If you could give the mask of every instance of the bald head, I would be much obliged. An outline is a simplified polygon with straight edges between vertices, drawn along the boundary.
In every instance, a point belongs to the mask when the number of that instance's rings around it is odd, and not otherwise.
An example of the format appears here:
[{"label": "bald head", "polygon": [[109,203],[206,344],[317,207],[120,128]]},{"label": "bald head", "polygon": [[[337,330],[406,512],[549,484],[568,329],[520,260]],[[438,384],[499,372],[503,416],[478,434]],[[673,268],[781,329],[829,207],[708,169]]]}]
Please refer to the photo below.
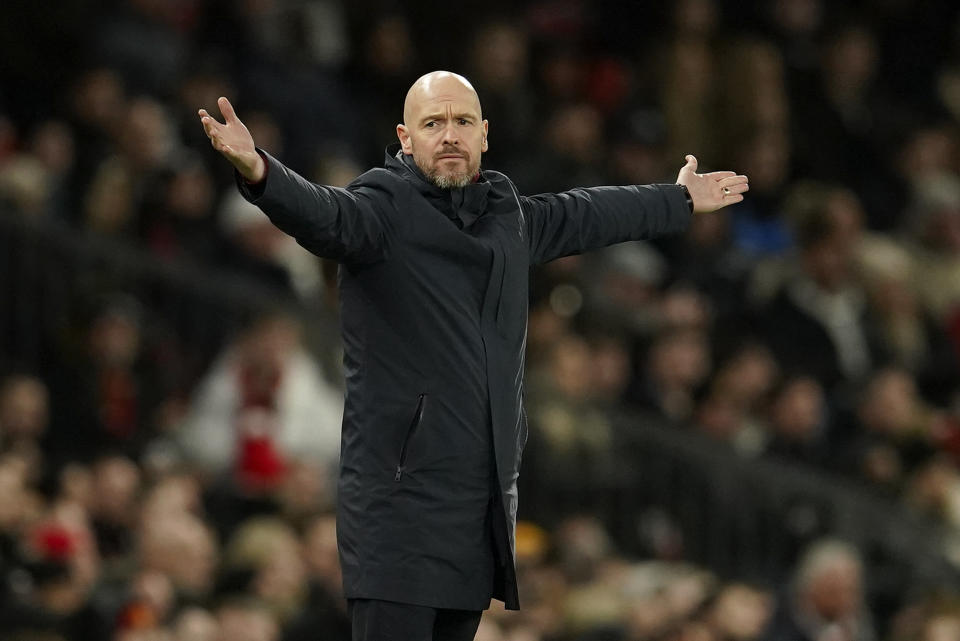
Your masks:
[{"label": "bald head", "polygon": [[462,187],[477,179],[480,165],[481,154],[487,150],[488,123],[482,117],[480,102],[476,92],[468,80],[460,75],[445,71],[434,71],[419,78],[408,91],[404,105],[404,122],[396,127],[403,154],[410,155],[429,181],[442,188]]},{"label": "bald head", "polygon": [[479,98],[471,83],[463,76],[447,71],[438,70],[426,74],[417,79],[408,91],[404,104],[403,118],[406,125],[411,126],[414,122],[420,108],[445,101],[467,102],[475,108],[478,116],[482,119],[482,113]]}]

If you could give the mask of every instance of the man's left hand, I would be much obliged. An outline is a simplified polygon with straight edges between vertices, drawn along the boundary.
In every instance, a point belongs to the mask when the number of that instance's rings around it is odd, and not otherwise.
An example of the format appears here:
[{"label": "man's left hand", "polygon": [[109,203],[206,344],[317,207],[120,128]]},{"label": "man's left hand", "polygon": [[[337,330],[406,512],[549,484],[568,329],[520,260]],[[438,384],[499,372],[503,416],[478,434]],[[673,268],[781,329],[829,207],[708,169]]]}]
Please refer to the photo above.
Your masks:
[{"label": "man's left hand", "polygon": [[680,169],[676,183],[686,185],[693,202],[694,212],[699,213],[712,212],[728,205],[741,202],[744,198],[743,193],[749,190],[748,178],[744,175],[739,175],[731,171],[720,171],[703,174],[697,174],[697,159],[691,155],[687,155],[685,165]]}]

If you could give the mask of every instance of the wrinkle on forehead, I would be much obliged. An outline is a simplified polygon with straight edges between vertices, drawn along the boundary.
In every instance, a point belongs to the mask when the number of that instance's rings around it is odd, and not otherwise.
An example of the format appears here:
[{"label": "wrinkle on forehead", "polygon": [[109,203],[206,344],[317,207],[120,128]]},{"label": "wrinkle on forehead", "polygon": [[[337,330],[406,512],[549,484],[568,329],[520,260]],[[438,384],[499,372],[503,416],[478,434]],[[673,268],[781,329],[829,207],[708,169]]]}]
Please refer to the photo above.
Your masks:
[{"label": "wrinkle on forehead", "polygon": [[405,125],[412,126],[415,118],[414,114],[425,104],[432,101],[451,101],[460,100],[470,103],[475,107],[478,116],[482,118],[482,113],[479,98],[471,83],[461,75],[446,71],[433,71],[422,76],[414,83],[408,91],[404,104],[403,116]]}]

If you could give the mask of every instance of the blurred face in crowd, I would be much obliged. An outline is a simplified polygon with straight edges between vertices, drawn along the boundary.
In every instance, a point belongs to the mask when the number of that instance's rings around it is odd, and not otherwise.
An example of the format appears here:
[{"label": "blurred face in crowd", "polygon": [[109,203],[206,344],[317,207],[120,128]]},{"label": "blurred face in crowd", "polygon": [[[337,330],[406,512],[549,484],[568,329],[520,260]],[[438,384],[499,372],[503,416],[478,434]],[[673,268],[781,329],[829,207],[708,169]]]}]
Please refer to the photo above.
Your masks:
[{"label": "blurred face in crowd", "polygon": [[224,641],[276,641],[280,636],[280,630],[277,622],[268,611],[257,605],[230,604],[221,607],[216,614],[220,630],[219,640]]},{"label": "blurred face in crowd", "polygon": [[852,546],[837,540],[822,539],[811,546],[805,553],[797,569],[796,584],[798,600],[797,605],[802,612],[828,622],[856,619],[860,611],[863,596],[862,567],[857,551]]},{"label": "blurred face in crowd", "polygon": [[570,400],[583,400],[590,395],[593,385],[592,379],[584,374],[590,371],[591,359],[591,353],[589,345],[584,341],[573,336],[566,336],[556,343],[552,355],[552,366],[551,371],[558,391]]},{"label": "blurred face in crowd", "polygon": [[744,423],[745,418],[742,406],[725,394],[713,393],[703,401],[697,409],[696,416],[697,423],[700,429],[715,438],[722,439],[731,439],[739,432]]},{"label": "blurred face in crowd", "polygon": [[810,603],[818,614],[823,618],[829,620],[838,620],[856,613],[861,600],[861,574],[859,564],[852,560],[838,560],[822,570],[810,581],[807,594]]},{"label": "blurred face in crowd", "polygon": [[778,375],[777,363],[766,349],[757,345],[747,345],[724,365],[716,379],[717,389],[722,395],[747,408],[751,408],[758,404],[772,387]]},{"label": "blurred face in crowd", "polygon": [[208,612],[198,607],[189,607],[182,611],[176,620],[173,626],[175,638],[179,641],[216,641],[219,635],[219,625],[216,619]]},{"label": "blurred face in crowd", "polygon": [[212,586],[218,555],[215,541],[212,534],[204,523],[190,514],[158,516],[142,524],[140,551],[143,565],[146,569],[159,571],[169,576],[177,589],[193,595],[204,594]]},{"label": "blurred face in crowd", "polygon": [[594,160],[598,149],[603,146],[602,139],[603,119],[597,109],[587,104],[565,106],[553,114],[547,128],[547,138],[552,148],[562,155],[579,162],[588,163]]},{"label": "blurred face in crowd", "polygon": [[408,92],[404,107],[404,123],[397,125],[397,132],[404,154],[412,155],[418,167],[433,184],[444,189],[464,186],[472,182],[479,170],[482,151],[486,151],[488,123],[483,120],[478,96],[468,81],[461,76],[447,72],[433,72],[418,79]]},{"label": "blurred face in crowd", "polygon": [[870,382],[859,410],[859,417],[866,428],[872,431],[893,436],[906,435],[914,431],[919,423],[922,412],[914,380],[907,372],[896,369],[887,369],[877,373]]},{"label": "blurred face in crowd", "polygon": [[504,91],[514,90],[523,80],[527,71],[528,50],[527,38],[523,31],[514,25],[506,23],[492,25],[480,31],[475,38],[472,55],[475,72],[480,75],[479,84],[483,87]]},{"label": "blurred face in crowd", "polygon": [[43,383],[37,379],[25,376],[12,378],[0,387],[0,436],[12,439],[37,438],[45,431],[48,418],[48,392]]},{"label": "blurred face in crowd", "polygon": [[721,638],[742,641],[759,638],[772,614],[773,600],[769,594],[743,584],[731,584],[723,589],[717,597],[708,616],[714,628],[721,632]]},{"label": "blurred face in crowd", "polygon": [[828,48],[826,59],[826,72],[833,86],[848,92],[860,89],[875,76],[878,57],[876,41],[872,33],[863,27],[855,26],[844,31]]},{"label": "blurred face in crowd", "polygon": [[772,408],[772,419],[774,428],[779,435],[788,440],[801,442],[810,440],[816,437],[822,420],[824,409],[823,391],[818,382],[808,378],[800,378],[788,382],[777,396]]},{"label": "blurred face in crowd", "polygon": [[97,517],[107,522],[121,524],[129,521],[136,516],[136,504],[140,482],[140,470],[134,462],[123,457],[111,457],[100,460],[94,467],[93,482],[93,509]]},{"label": "blurred face in crowd", "polygon": [[863,214],[859,203],[853,195],[839,190],[830,196],[826,206],[826,214],[829,218],[830,230],[824,237],[804,249],[803,260],[805,270],[818,285],[828,291],[836,291],[844,287],[850,280],[853,272],[856,246],[861,236]]},{"label": "blurred face in crowd", "polygon": [[132,365],[138,356],[140,345],[140,327],[134,318],[122,312],[108,311],[95,320],[90,336],[90,347],[95,358],[101,363],[107,366],[123,367]]},{"label": "blurred face in crowd", "polygon": [[708,347],[703,331],[698,330],[677,330],[662,335],[651,349],[651,363],[652,375],[658,384],[667,387],[681,387],[690,388],[702,381],[710,372],[710,359]]}]

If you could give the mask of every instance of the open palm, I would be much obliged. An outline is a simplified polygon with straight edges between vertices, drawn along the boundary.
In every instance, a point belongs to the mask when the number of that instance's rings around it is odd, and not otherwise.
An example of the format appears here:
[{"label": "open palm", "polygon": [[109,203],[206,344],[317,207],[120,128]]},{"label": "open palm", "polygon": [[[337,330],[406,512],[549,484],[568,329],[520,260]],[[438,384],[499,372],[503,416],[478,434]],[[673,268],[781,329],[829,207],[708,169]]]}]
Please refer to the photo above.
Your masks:
[{"label": "open palm", "polygon": [[201,107],[198,112],[206,134],[210,140],[213,147],[228,159],[245,179],[251,182],[258,182],[263,178],[266,169],[264,161],[256,150],[253,138],[248,129],[237,116],[231,104],[227,98],[221,96],[218,100],[218,105],[226,123],[220,123]]}]

